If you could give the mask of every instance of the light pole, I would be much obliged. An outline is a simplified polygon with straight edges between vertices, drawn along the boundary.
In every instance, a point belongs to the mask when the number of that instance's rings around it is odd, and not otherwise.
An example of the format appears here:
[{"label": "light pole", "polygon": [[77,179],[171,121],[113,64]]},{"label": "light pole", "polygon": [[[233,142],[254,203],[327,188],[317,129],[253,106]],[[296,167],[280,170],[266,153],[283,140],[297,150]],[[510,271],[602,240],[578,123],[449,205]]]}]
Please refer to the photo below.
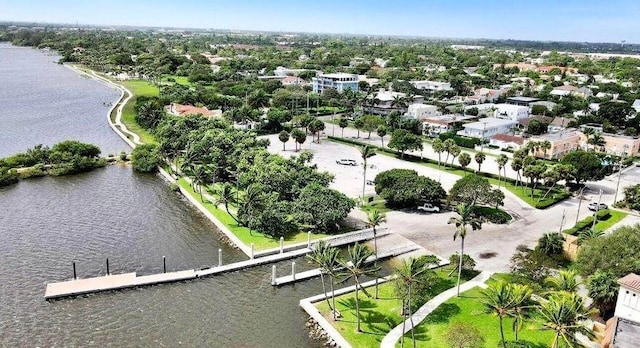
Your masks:
[{"label": "light pole", "polygon": [[621,177],[622,166],[624,158],[625,157],[627,152],[626,151],[629,147],[626,143],[623,147],[623,150],[621,158],[619,165],[619,170],[616,188],[614,197],[613,204],[615,204],[617,200],[617,196],[619,188]]},{"label": "light pole", "polygon": [[560,235],[562,233],[562,229],[564,224],[566,209],[564,209],[563,212],[561,220],[560,229],[559,227],[559,231]]},{"label": "light pole", "polygon": [[593,230],[595,231],[595,227],[597,222],[598,213],[600,209],[601,200],[603,191],[600,189],[599,197],[598,202],[595,213],[594,214],[592,229]]},{"label": "light pole", "polygon": [[576,219],[575,225],[576,224],[578,223],[580,210],[583,192],[586,187],[586,185],[581,188],[578,195],[579,202],[577,214]]}]

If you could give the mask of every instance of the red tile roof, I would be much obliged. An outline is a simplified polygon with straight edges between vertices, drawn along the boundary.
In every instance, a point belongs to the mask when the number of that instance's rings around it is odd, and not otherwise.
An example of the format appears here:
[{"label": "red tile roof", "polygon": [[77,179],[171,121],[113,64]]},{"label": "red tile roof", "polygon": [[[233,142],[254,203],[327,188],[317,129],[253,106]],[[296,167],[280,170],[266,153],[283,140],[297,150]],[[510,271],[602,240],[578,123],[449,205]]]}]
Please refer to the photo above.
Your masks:
[{"label": "red tile roof", "polygon": [[506,142],[510,142],[515,143],[521,145],[523,144],[525,139],[523,137],[506,134],[497,134],[491,137],[491,138],[499,141]]},{"label": "red tile roof", "polygon": [[184,116],[191,115],[200,114],[204,116],[215,116],[219,115],[219,111],[213,110],[209,110],[205,107],[199,108],[201,107],[197,107],[190,105],[184,105],[175,103],[166,107],[168,112],[174,114],[178,116]]},{"label": "red tile roof", "polygon": [[632,290],[640,292],[640,275],[634,274],[635,273],[631,273],[618,280],[618,283]]}]

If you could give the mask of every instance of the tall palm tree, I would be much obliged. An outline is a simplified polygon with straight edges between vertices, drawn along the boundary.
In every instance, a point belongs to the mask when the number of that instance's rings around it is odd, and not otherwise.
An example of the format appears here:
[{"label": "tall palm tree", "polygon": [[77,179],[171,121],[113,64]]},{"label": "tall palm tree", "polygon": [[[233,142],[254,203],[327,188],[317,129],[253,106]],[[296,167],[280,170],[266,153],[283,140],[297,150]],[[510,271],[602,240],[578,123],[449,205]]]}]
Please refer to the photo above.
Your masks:
[{"label": "tall palm tree", "polygon": [[314,246],[311,253],[307,254],[306,257],[308,261],[320,267],[320,274],[323,292],[327,303],[329,307],[330,311],[334,312],[334,308],[329,300],[327,294],[324,276],[333,266],[325,264],[326,260],[327,260],[325,255],[327,254],[328,250],[331,246],[323,240],[319,240]]},{"label": "tall palm tree", "polygon": [[510,315],[514,318],[513,326],[512,328],[515,334],[515,341],[518,341],[518,333],[521,327],[525,317],[527,311],[530,307],[529,303],[531,298],[532,292],[531,288],[525,285],[517,284],[511,284],[511,294],[512,296],[511,311]]},{"label": "tall palm tree", "polygon": [[363,244],[356,243],[355,245],[349,247],[348,250],[349,260],[340,260],[340,266],[343,270],[342,272],[343,278],[342,282],[345,282],[351,279],[354,281],[355,287],[355,297],[356,311],[357,325],[356,332],[362,332],[361,325],[359,295],[359,291],[361,287],[360,280],[361,276],[375,276],[380,268],[379,266],[373,264],[367,263],[367,259],[374,254]]},{"label": "tall palm tree", "polygon": [[559,293],[553,293],[549,296],[548,301],[541,303],[538,307],[538,311],[543,319],[542,330],[550,330],[555,332],[552,348],[558,348],[561,340],[569,347],[579,346],[575,334],[580,333],[589,338],[593,338],[594,334],[591,328],[587,327],[583,322],[591,312],[584,307],[582,297],[575,293],[557,292]]},{"label": "tall palm tree", "polygon": [[484,161],[486,158],[486,154],[483,153],[483,152],[480,152],[476,153],[474,158],[476,163],[478,164],[478,172],[482,171],[481,170],[481,166]]},{"label": "tall palm tree", "polygon": [[364,203],[366,183],[367,162],[368,158],[372,157],[376,155],[376,151],[375,148],[367,144],[364,147],[360,148],[360,153],[363,160],[363,168],[364,166],[363,174],[362,199]]},{"label": "tall palm tree", "polygon": [[545,280],[546,283],[554,289],[558,291],[575,292],[577,288],[580,283],[578,280],[576,272],[571,270],[560,270],[556,275],[548,277]]},{"label": "tall palm tree", "polygon": [[462,264],[464,257],[464,242],[467,232],[467,226],[471,226],[472,230],[477,230],[481,229],[481,221],[474,215],[474,206],[466,203],[461,203],[456,208],[457,216],[451,217],[448,222],[450,224],[455,224],[456,230],[453,237],[454,241],[459,236],[461,240],[461,249],[458,268],[457,291],[457,296],[460,297],[460,284],[462,269]]},{"label": "tall palm tree", "polygon": [[506,348],[506,343],[504,335],[503,319],[511,315],[513,303],[512,287],[507,283],[500,281],[501,282],[489,285],[486,289],[482,291],[483,297],[481,301],[487,311],[492,313],[498,316],[499,322],[502,346]]},{"label": "tall palm tree", "polygon": [[445,151],[445,147],[443,141],[438,138],[433,141],[432,146],[433,151],[437,153],[438,155],[438,169],[440,168],[441,162],[441,153]]},{"label": "tall palm tree", "polygon": [[207,180],[207,171],[205,166],[201,164],[195,164],[192,168],[193,181],[194,187],[199,193],[200,197],[200,201],[203,201],[202,187],[206,184]]},{"label": "tall palm tree", "polygon": [[501,171],[504,167],[505,173],[505,178],[506,176],[506,165],[508,161],[509,158],[504,154],[500,154],[496,159],[496,160],[499,170],[498,177],[499,175],[499,183],[500,185],[501,177]]},{"label": "tall palm tree", "polygon": [[416,345],[414,330],[414,325],[411,310],[412,289],[422,281],[422,277],[418,277],[431,269],[430,266],[438,263],[437,259],[423,258],[418,259],[414,258],[410,258],[409,260],[403,260],[402,264],[396,270],[396,281],[400,288],[404,290],[404,293],[402,297],[403,308],[402,312],[403,318],[403,327],[401,339],[401,347],[404,347],[404,339],[405,325],[407,316],[410,318],[413,347],[417,346]]},{"label": "tall palm tree", "polygon": [[594,146],[594,150],[598,149],[600,150],[606,145],[606,141],[603,136],[599,133],[595,133],[588,139],[587,143]]},{"label": "tall palm tree", "polygon": [[215,192],[218,197],[215,202],[216,206],[217,205],[223,204],[227,213],[238,223],[238,219],[230,212],[229,208],[229,204],[237,204],[237,197],[233,185],[228,182],[224,182]]},{"label": "tall palm tree", "polygon": [[255,216],[256,213],[263,209],[264,205],[265,199],[263,191],[258,184],[253,184],[248,186],[243,197],[242,198],[239,203],[240,209],[246,216],[246,221],[241,221],[241,223],[249,228],[250,236],[252,233],[251,222]]},{"label": "tall palm tree", "polygon": [[578,238],[578,244],[581,245],[591,240],[596,239],[603,236],[604,235],[604,231],[591,228],[588,229],[583,231],[579,233]]},{"label": "tall palm tree", "polygon": [[[375,258],[375,264],[377,264],[378,259],[377,236],[377,232],[376,228],[382,224],[386,222],[386,216],[384,213],[380,213],[376,208],[368,214],[367,226],[373,229],[374,252]],[[378,277],[376,274],[375,281],[375,298],[378,299]]]},{"label": "tall palm tree", "polygon": [[339,313],[335,304],[335,292],[334,285],[338,276],[340,256],[340,249],[333,247],[328,247],[323,255],[323,266],[330,278],[331,292],[331,297],[333,309],[332,313],[334,321],[338,319]]}]

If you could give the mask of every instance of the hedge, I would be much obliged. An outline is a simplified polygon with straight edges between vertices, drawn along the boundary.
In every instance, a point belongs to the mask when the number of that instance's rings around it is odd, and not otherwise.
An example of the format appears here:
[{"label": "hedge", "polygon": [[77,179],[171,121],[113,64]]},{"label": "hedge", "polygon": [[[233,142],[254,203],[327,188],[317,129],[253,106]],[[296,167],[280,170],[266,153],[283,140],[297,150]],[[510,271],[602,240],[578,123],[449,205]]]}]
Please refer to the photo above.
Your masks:
[{"label": "hedge", "polygon": [[[584,219],[577,222],[575,226],[564,231],[564,233],[570,234],[576,236],[581,232],[590,228],[593,226],[594,216],[589,216]],[[595,215],[597,216],[597,221],[603,221],[609,219],[611,216],[610,210],[606,209],[603,209],[598,211]]]},{"label": "hedge", "polygon": [[439,134],[439,139],[443,141],[449,139],[453,139],[455,143],[459,146],[467,148],[474,149],[476,145],[480,145],[482,141],[476,138],[471,138],[460,136],[450,132],[449,132]]}]

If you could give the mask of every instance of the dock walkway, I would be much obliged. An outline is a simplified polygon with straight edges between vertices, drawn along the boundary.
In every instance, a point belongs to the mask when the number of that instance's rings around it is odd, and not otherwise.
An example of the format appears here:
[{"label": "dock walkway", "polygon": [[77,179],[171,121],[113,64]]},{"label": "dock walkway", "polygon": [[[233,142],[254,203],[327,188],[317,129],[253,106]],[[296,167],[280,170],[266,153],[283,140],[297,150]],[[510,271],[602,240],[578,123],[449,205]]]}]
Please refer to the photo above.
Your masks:
[{"label": "dock walkway", "polygon": [[[138,276],[136,272],[72,280],[47,284],[44,296],[46,300],[75,296],[92,293],[129,288],[195,279],[201,277],[211,276],[281,261],[299,257],[312,251],[309,247],[302,248],[255,258],[230,264],[217,266],[207,269],[178,271],[142,276]],[[374,238],[372,230],[368,229],[349,234],[345,236],[337,236],[326,241],[333,246],[341,246]],[[389,231],[385,229],[378,229],[377,236],[388,235]]]}]

